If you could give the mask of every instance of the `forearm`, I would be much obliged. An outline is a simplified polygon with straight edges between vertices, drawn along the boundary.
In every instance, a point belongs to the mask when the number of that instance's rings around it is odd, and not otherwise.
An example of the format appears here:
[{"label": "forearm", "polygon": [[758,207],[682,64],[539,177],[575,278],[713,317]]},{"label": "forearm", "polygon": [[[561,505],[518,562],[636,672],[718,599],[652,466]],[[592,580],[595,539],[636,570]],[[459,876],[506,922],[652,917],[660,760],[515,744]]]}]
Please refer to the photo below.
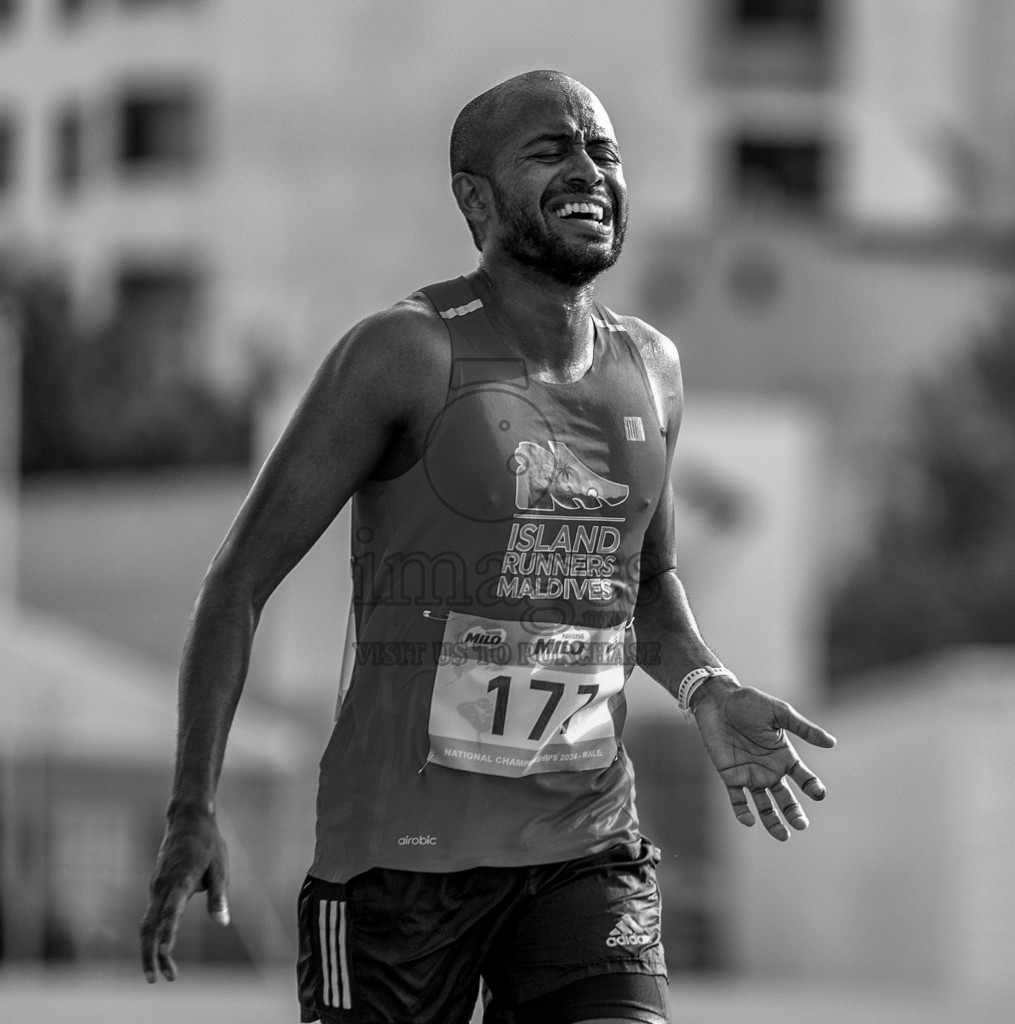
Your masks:
[{"label": "forearm", "polygon": [[[641,584],[636,612],[636,628],[639,650],[645,652],[638,662],[641,668],[676,697],[682,680],[694,669],[721,666],[721,661],[703,639],[687,598],[683,585],[674,569],[653,576]],[[736,685],[732,678],[710,678],[694,692],[691,708],[710,692],[721,691]]]},{"label": "forearm", "polygon": [[175,776],[168,814],[172,817],[188,813],[211,814],[229,732],[246,676],[258,613],[239,587],[208,579],[195,606],[182,658],[179,681],[178,726]]},{"label": "forearm", "polygon": [[681,681],[688,671],[701,667],[720,664],[719,659],[704,641],[688,602],[684,588],[674,569],[655,575],[642,583],[636,608],[635,626],[640,650],[645,652],[638,665],[675,696]]}]

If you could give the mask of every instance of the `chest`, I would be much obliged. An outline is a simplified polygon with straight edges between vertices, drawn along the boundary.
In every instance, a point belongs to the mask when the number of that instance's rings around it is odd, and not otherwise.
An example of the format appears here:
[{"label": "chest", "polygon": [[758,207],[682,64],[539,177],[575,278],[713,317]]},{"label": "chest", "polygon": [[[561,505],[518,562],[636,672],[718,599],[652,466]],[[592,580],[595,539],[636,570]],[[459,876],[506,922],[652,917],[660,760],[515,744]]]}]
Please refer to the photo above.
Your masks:
[{"label": "chest", "polygon": [[639,520],[655,506],[662,488],[665,469],[665,444],[647,388],[597,381],[560,388],[525,379],[520,383],[501,381],[453,386],[446,405],[430,432],[422,461],[428,482],[442,502],[459,515],[478,521],[501,521],[528,517],[597,518],[620,521]]}]

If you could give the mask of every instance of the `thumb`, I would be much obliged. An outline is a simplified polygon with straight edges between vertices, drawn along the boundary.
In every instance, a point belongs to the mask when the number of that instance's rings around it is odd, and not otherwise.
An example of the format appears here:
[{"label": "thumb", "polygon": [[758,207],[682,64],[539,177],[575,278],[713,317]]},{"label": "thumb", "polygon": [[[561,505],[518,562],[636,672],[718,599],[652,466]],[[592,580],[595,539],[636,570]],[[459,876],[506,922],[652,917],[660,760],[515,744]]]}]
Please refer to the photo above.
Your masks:
[{"label": "thumb", "polygon": [[798,736],[812,745],[828,748],[834,747],[836,743],[835,737],[813,722],[798,713],[791,705],[777,701],[775,708],[775,721],[782,728]]},{"label": "thumb", "polygon": [[220,862],[214,862],[208,869],[206,874],[207,888],[207,899],[208,913],[216,923],[225,926],[229,924],[230,918],[227,895],[227,872],[224,865]]}]

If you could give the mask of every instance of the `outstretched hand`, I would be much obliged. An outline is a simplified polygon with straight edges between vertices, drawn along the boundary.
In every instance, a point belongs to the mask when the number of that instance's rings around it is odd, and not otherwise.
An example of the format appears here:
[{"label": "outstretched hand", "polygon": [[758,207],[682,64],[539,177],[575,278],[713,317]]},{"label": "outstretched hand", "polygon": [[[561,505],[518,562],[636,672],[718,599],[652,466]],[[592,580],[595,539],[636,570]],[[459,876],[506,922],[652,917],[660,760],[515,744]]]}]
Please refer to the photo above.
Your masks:
[{"label": "outstretched hand", "polygon": [[744,825],[753,826],[756,820],[745,791],[749,792],[763,824],[774,838],[784,842],[791,836],[786,824],[800,831],[808,827],[808,819],[786,779],[791,779],[810,799],[823,800],[826,790],[819,778],[802,762],[785,733],[790,732],[816,746],[829,748],[835,745],[834,737],[796,712],[790,705],[754,688],[740,687],[705,699],[694,706],[694,714],[706,751],[726,786],[735,816]]},{"label": "outstretched hand", "polygon": [[207,891],[208,913],[217,923],[224,926],[230,922],[226,891],[228,879],[226,849],[213,818],[203,817],[174,823],[168,827],[159,850],[150,888],[150,899],[140,930],[142,966],[147,981],[152,984],[157,980],[156,967],[168,981],[176,980],[177,970],[172,954],[179,923],[188,901],[195,892]]}]

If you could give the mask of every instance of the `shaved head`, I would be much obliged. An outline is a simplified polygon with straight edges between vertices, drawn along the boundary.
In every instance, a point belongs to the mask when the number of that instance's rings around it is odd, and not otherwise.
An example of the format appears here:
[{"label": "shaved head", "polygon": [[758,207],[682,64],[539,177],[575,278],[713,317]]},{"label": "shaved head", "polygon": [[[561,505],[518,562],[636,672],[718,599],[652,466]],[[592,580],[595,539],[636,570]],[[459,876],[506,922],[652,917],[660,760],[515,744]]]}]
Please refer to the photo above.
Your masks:
[{"label": "shaved head", "polygon": [[503,127],[520,103],[535,92],[546,89],[564,92],[587,91],[579,82],[560,72],[549,70],[537,70],[518,75],[495,86],[470,101],[458,115],[452,130],[450,146],[450,163],[452,176],[461,172],[486,175],[490,174],[498,146],[503,137]]}]

